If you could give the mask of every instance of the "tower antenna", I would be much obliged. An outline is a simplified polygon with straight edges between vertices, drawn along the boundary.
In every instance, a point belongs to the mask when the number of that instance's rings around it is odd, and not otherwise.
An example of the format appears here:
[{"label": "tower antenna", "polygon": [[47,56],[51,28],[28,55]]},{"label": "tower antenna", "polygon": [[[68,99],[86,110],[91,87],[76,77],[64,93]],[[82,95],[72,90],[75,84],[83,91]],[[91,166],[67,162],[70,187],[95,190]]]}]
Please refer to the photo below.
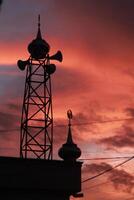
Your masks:
[{"label": "tower antenna", "polygon": [[25,83],[24,96],[22,110],[21,124],[20,137],[20,157],[23,158],[29,158],[29,157],[41,159],[53,159],[53,117],[52,96],[51,79],[51,75],[55,72],[56,68],[55,64],[50,63],[51,60],[55,60],[62,61],[62,55],[60,51],[53,55],[49,56],[50,47],[48,43],[42,38],[40,28],[40,14],[38,17],[38,30],[36,38],[28,45],[28,49],[30,56],[27,61],[18,60],[18,66],[20,70],[26,70],[26,78]]}]

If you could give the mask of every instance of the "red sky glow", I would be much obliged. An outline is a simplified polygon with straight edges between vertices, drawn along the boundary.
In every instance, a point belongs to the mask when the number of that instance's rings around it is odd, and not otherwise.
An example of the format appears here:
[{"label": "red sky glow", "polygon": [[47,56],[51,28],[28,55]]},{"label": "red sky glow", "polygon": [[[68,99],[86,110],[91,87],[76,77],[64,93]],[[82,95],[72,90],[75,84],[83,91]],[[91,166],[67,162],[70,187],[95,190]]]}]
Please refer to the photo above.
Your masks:
[{"label": "red sky glow", "polygon": [[[90,158],[129,157],[133,156],[134,142],[134,37],[134,0],[113,0],[109,1],[105,0],[41,0],[17,1],[3,0],[3,4],[1,8],[0,17],[0,97],[0,156],[19,156],[19,132],[21,112],[23,98],[25,75],[25,71],[19,71],[16,63],[18,59],[26,60],[29,56],[27,49],[28,44],[36,37],[37,29],[37,15],[41,14],[41,29],[43,38],[51,45],[50,55],[61,49],[64,58],[62,63],[56,63],[57,69],[52,78],[54,119],[55,158],[57,159],[57,152],[59,147],[65,142],[67,131],[67,126],[57,126],[59,125],[67,125],[66,112],[70,108],[73,112],[73,134],[74,140],[83,152],[81,158],[89,159]],[[99,177],[84,183],[82,185],[84,195],[83,200],[125,200],[134,199],[134,160],[131,161]],[[94,176],[110,167],[114,166],[124,161],[126,158],[115,159],[95,160],[85,160],[82,169],[82,180]],[[124,120],[118,121],[120,119]]]}]

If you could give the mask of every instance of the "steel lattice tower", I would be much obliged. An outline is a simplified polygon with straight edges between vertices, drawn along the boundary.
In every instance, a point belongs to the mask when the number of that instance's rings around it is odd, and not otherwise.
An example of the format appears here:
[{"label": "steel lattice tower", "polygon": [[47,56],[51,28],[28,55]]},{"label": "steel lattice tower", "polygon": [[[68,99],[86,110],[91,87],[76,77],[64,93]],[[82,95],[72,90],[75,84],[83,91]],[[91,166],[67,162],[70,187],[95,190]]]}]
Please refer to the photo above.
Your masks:
[{"label": "steel lattice tower", "polygon": [[21,125],[20,142],[20,157],[24,158],[33,157],[35,158],[52,159],[53,151],[53,113],[52,102],[51,79],[51,74],[55,72],[56,68],[55,64],[50,64],[50,60],[55,60],[62,61],[62,55],[59,50],[55,55],[49,56],[49,52],[50,48],[49,44],[44,40],[42,38],[40,28],[40,15],[38,18],[38,28],[37,37],[29,44],[28,49],[30,56],[28,60],[24,61],[19,60],[18,63],[19,68],[22,70],[26,69],[26,77],[25,84],[24,97],[22,109]]}]

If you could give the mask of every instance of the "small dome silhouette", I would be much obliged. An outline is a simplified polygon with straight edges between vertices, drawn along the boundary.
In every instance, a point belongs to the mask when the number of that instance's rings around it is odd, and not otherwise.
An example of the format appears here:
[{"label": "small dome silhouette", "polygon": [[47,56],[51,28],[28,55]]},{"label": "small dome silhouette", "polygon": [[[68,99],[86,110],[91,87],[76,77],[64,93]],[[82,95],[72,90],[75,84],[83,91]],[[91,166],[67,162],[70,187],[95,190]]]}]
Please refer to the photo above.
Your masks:
[{"label": "small dome silhouette", "polygon": [[45,58],[48,53],[50,49],[50,47],[48,43],[44,40],[42,38],[40,28],[40,16],[39,14],[38,23],[38,30],[36,39],[33,40],[28,46],[28,50],[31,55],[32,58],[37,59],[41,59]]},{"label": "small dome silhouette", "polygon": [[69,123],[68,134],[66,143],[62,145],[62,147],[60,148],[58,153],[60,157],[66,161],[74,161],[81,156],[81,151],[79,147],[77,147],[77,146],[73,141],[72,137],[71,128],[70,120],[72,117],[72,113],[71,116],[70,114],[71,118],[69,118]]}]

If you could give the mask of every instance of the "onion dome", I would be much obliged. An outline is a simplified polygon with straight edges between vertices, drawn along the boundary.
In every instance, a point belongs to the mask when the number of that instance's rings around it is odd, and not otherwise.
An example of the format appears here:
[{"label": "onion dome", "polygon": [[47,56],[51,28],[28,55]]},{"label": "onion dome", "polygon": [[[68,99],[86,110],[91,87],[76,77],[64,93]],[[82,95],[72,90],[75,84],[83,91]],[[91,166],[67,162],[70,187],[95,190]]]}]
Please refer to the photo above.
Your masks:
[{"label": "onion dome", "polygon": [[71,128],[71,124],[70,122],[72,118],[72,112],[70,109],[67,113],[69,119],[68,130],[68,134],[66,143],[62,145],[62,147],[60,148],[58,153],[61,158],[66,161],[74,161],[78,158],[80,157],[81,153],[80,147],[79,149],[76,144],[73,142]]},{"label": "onion dome", "polygon": [[39,14],[38,21],[38,30],[37,34],[36,39],[33,40],[28,46],[28,50],[31,55],[32,58],[37,59],[44,59],[48,53],[50,49],[50,47],[48,43],[44,40],[42,38],[40,28],[40,16]]}]

